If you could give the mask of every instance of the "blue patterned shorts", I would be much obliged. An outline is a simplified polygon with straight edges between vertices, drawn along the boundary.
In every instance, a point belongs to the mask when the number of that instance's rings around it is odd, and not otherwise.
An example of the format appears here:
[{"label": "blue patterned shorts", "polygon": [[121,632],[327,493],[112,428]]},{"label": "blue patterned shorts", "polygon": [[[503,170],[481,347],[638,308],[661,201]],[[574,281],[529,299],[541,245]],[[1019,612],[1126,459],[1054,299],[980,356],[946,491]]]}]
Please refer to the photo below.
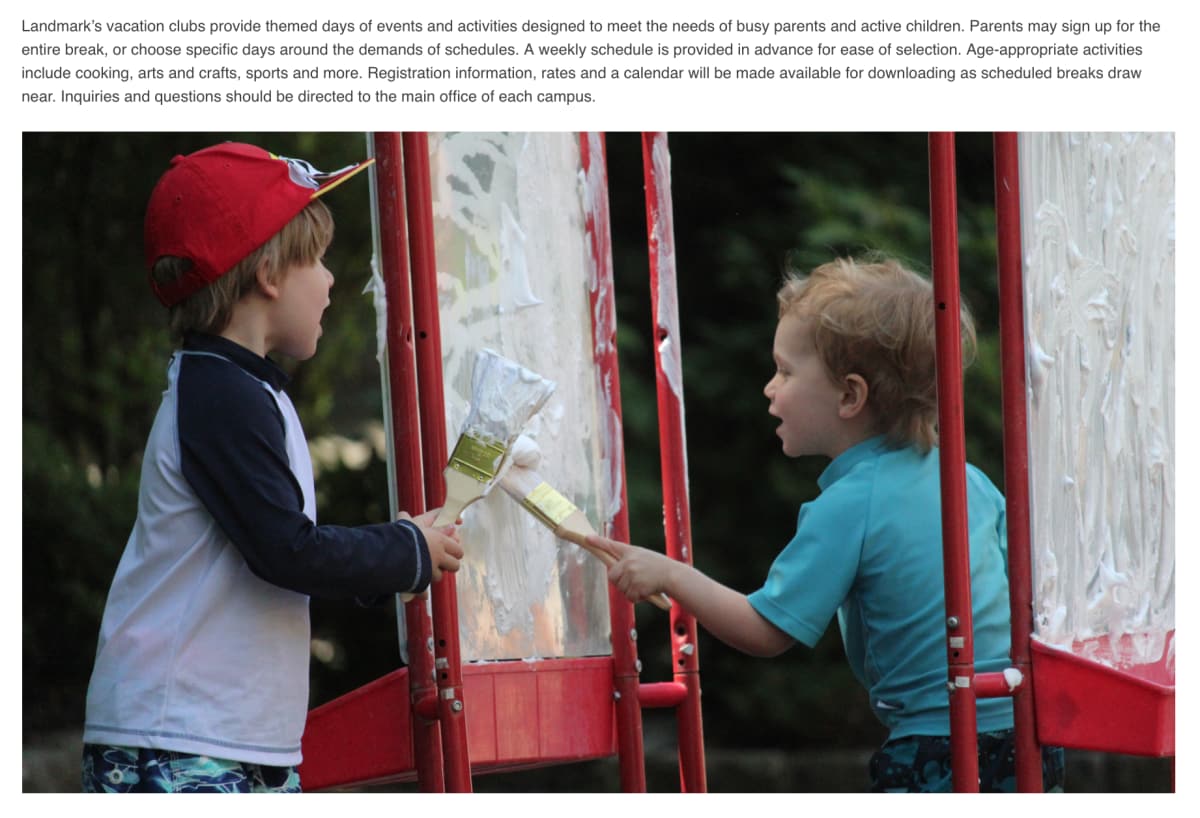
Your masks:
[{"label": "blue patterned shorts", "polygon": [[300,793],[301,789],[298,771],[293,767],[268,766],[154,749],[84,744],[82,763],[82,784],[84,792],[191,792]]},{"label": "blue patterned shorts", "polygon": [[[951,750],[949,736],[910,736],[885,743],[870,759],[871,792],[952,792]],[[1014,732],[1010,730],[978,733],[979,792],[1015,792],[1016,785]],[[1065,777],[1065,754],[1061,747],[1042,747],[1043,792],[1063,792]]]}]

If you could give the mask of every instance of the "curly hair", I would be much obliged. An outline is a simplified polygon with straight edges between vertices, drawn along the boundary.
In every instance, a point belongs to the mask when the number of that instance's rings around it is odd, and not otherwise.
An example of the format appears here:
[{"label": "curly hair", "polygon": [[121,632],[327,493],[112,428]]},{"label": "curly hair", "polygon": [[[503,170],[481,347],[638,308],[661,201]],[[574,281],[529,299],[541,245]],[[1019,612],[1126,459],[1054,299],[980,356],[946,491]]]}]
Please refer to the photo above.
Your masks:
[{"label": "curly hair", "polygon": [[[868,384],[868,406],[891,446],[913,445],[925,453],[937,444],[936,331],[932,283],[890,258],[862,261],[852,258],[839,258],[818,267],[805,276],[790,270],[778,294],[779,316],[792,315],[809,320],[815,346],[830,377],[836,382],[855,372]],[[966,306],[960,307],[964,368],[973,359],[976,347],[974,323]]]}]

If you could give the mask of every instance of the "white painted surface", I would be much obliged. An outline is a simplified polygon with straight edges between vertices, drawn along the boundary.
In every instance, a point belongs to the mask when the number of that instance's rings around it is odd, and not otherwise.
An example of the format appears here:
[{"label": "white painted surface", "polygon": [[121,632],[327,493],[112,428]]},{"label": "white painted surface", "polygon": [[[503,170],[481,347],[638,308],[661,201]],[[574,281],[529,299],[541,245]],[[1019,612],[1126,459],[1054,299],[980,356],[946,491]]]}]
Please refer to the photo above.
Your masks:
[{"label": "white painted surface", "polygon": [[1174,628],[1175,478],[1174,138],[1172,134],[1022,134],[1020,140],[1022,232],[1024,258],[1035,633],[1041,641],[1064,647],[1092,639],[1081,653],[1129,634],[1128,649],[1114,653],[1118,664],[1151,662],[1163,657],[1167,632]]},{"label": "white painted surface", "polygon": [[[524,430],[541,455],[539,471],[600,528],[613,504],[610,464],[603,455],[608,427],[594,363],[589,291],[592,272],[584,227],[584,205],[592,192],[581,171],[578,141],[574,134],[455,134],[430,134],[430,144],[448,445],[453,446],[470,405],[472,364],[478,349],[488,347],[557,384],[554,394]],[[576,546],[559,540],[503,492],[492,492],[465,512],[462,538],[467,557],[457,579],[462,655],[467,660],[599,655],[611,652],[604,567]]]}]

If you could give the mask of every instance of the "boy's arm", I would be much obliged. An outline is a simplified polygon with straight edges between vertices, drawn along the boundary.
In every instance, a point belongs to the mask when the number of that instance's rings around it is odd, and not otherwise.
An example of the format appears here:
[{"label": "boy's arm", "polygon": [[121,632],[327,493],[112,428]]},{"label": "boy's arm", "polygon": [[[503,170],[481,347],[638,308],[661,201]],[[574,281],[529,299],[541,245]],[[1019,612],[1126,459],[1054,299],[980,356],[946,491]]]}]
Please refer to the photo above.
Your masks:
[{"label": "boy's arm", "polygon": [[589,543],[613,554],[619,560],[609,571],[610,580],[631,600],[638,601],[658,592],[664,592],[696,617],[697,621],[722,642],[753,656],[775,656],[792,646],[795,640],[759,614],[750,603],[747,596],[716,581],[691,566],[656,552],[594,535],[588,537]]},{"label": "boy's arm", "polygon": [[180,371],[178,430],[182,474],[206,510],[243,555],[250,569],[263,580],[295,592],[327,598],[353,599],[424,590],[435,575],[434,560],[443,549],[432,549],[426,537],[443,537],[408,520],[351,527],[314,524],[304,513],[303,493],[289,465],[282,418],[273,399],[260,384],[249,377],[229,377],[230,363],[201,358]]}]

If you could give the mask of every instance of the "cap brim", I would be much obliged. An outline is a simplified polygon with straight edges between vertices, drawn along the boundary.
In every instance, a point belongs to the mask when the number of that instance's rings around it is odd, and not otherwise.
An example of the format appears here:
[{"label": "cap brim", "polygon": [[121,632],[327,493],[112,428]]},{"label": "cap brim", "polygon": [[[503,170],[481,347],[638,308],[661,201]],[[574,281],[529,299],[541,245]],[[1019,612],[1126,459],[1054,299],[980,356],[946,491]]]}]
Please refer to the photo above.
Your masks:
[{"label": "cap brim", "polygon": [[376,162],[374,158],[368,158],[367,160],[352,166],[346,169],[340,173],[328,179],[316,190],[312,194],[311,198],[316,199],[341,184],[348,179],[356,175]]}]

